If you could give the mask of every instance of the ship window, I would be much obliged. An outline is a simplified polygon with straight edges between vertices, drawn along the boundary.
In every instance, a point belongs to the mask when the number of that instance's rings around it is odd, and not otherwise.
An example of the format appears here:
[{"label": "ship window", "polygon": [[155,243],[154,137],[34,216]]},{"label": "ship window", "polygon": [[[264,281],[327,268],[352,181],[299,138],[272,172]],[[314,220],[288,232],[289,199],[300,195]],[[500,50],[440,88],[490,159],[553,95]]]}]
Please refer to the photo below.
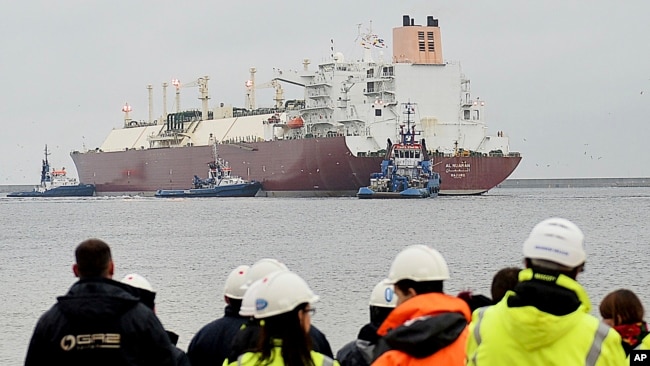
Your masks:
[{"label": "ship window", "polygon": [[370,93],[374,92],[374,83],[370,82],[368,82],[367,85],[367,92]]},{"label": "ship window", "polygon": [[419,41],[419,51],[424,51],[426,50],[425,43],[424,41]]},{"label": "ship window", "polygon": [[424,40],[424,32],[418,32],[418,39],[420,40]]},{"label": "ship window", "polygon": [[464,114],[463,119],[465,120],[469,120],[470,118],[470,110],[463,110]]},{"label": "ship window", "polygon": [[433,36],[433,32],[427,32],[427,38],[429,41],[433,41],[434,37]]},{"label": "ship window", "polygon": [[475,120],[479,120],[479,110],[473,110],[473,115],[472,119]]},{"label": "ship window", "polygon": [[421,152],[417,151],[415,153],[415,158],[419,158],[418,159],[420,158],[420,153]]},{"label": "ship window", "polygon": [[374,76],[374,69],[368,69],[367,72],[367,77],[371,78],[372,77]]},{"label": "ship window", "polygon": [[382,114],[382,110],[378,108],[376,109],[375,110],[375,116],[380,117]]}]

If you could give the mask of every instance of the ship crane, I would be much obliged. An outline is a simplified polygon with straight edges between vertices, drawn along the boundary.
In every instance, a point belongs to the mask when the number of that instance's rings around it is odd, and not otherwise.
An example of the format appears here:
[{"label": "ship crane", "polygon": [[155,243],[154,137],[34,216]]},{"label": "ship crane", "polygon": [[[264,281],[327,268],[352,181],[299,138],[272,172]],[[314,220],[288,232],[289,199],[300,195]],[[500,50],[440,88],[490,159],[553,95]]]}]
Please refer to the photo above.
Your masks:
[{"label": "ship crane", "polygon": [[208,89],[208,83],[209,77],[205,76],[197,79],[197,80],[183,84],[177,79],[173,79],[172,84],[176,89],[176,113],[180,112],[180,89],[187,87],[199,87],[199,98],[202,102],[202,115],[201,120],[208,119],[208,102],[209,98]]},{"label": "ship crane", "polygon": [[255,101],[256,90],[266,88],[274,88],[275,92],[274,100],[276,109],[280,109],[283,107],[284,99],[284,91],[278,79],[274,79],[269,82],[257,85],[256,86],[255,79],[256,68],[250,68],[250,79],[246,81],[245,85],[246,87],[246,109],[252,110],[256,108]]}]

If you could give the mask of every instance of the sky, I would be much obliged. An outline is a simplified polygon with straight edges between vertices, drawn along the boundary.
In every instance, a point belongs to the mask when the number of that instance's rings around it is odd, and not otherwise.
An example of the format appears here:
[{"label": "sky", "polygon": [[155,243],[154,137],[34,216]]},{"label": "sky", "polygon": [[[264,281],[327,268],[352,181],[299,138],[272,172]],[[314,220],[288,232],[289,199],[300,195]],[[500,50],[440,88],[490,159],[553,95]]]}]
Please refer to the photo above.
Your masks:
[{"label": "sky", "polygon": [[[401,26],[402,15],[410,15],[419,24],[425,24],[428,14],[440,20],[444,59],[459,62],[471,82],[473,95],[486,100],[489,132],[504,131],[510,138],[510,149],[522,153],[523,159],[512,178],[650,177],[650,148],[646,147],[650,136],[650,0],[632,0],[620,2],[597,0],[390,1],[320,1],[189,1],[149,0],[133,1],[51,0],[3,1],[3,20],[0,24],[0,107],[3,141],[0,145],[0,184],[38,184],[44,145],[49,145],[51,165],[77,175],[69,152],[99,147],[112,129],[123,125],[122,107],[126,101],[133,107],[132,119],[148,120],[147,84],[153,84],[155,115],[162,112],[162,83],[177,77],[184,84],[209,75],[210,108],[221,102],[243,107],[248,68],[257,67],[256,84],[271,80],[273,68],[300,70],[303,58],[309,58],[313,65],[330,57],[332,44],[348,58],[362,55],[356,40],[358,26],[369,27],[387,42],[386,59],[391,55],[392,28]],[[182,88],[182,106],[200,108],[197,87]],[[257,94],[257,105],[272,106],[272,89]],[[173,107],[173,90],[168,87],[168,111]]]}]

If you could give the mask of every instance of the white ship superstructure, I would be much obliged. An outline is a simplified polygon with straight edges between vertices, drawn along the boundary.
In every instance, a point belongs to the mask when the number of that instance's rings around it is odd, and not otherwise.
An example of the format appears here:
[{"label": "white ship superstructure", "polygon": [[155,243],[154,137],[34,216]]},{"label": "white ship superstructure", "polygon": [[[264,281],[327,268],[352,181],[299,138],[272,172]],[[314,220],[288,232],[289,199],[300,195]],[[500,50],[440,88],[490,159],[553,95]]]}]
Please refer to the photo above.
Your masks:
[{"label": "white ship superstructure", "polygon": [[509,154],[508,138],[500,132],[495,136],[488,136],[485,120],[485,101],[471,96],[469,79],[464,76],[459,63],[443,62],[438,20],[428,17],[426,26],[414,25],[411,17],[405,16],[403,26],[393,30],[393,62],[374,61],[368,49],[362,61],[346,61],[342,53],[336,53],[331,61],[320,64],[315,72],[308,71],[308,61],[304,61],[304,70],[301,74],[293,73],[276,74],[276,80],[305,86],[305,108],[300,111],[300,115],[305,124],[305,129],[286,129],[273,133],[278,138],[327,137],[337,135],[346,136],[346,141],[353,154],[376,151],[383,148],[387,138],[397,139],[400,121],[399,103],[415,102],[420,105],[420,128],[430,150],[446,154],[458,154],[464,151],[483,153],[498,152],[502,154]]}]

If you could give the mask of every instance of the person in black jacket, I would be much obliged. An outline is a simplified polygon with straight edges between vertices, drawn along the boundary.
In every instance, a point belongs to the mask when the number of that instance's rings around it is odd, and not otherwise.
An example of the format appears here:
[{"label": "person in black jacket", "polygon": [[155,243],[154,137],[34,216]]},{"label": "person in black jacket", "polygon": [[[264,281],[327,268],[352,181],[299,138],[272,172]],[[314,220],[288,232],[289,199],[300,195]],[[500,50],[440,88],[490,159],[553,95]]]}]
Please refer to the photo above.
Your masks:
[{"label": "person in black jacket", "polygon": [[55,365],[174,365],[173,346],[155,314],[141,302],[136,289],[113,280],[114,267],[109,246],[99,239],[88,239],[77,246],[75,253],[76,262],[73,266],[73,273],[80,279],[70,289],[66,295],[58,298],[58,302],[39,319],[29,345],[24,366]]},{"label": "person in black jacket", "polygon": [[247,321],[247,318],[239,315],[239,312],[245,290],[244,286],[246,282],[246,275],[250,266],[242,265],[231,271],[226,280],[224,288],[224,299],[226,303],[225,312],[224,316],[209,323],[200,329],[191,340],[188,349],[187,354],[193,366],[221,366],[224,360],[229,354],[232,341],[242,325]]},{"label": "person in black jacket", "polygon": [[[140,296],[140,301],[156,313],[155,304],[156,293],[148,280],[142,276],[136,273],[128,274],[120,281],[123,283],[138,289]],[[191,364],[188,357],[184,351],[177,347],[177,344],[179,339],[179,335],[169,330],[165,330],[170,339],[171,342],[174,346],[174,357],[177,366],[191,366]]]},{"label": "person in black jacket", "polygon": [[[256,306],[255,300],[257,288],[263,278],[277,271],[288,271],[288,268],[280,262],[274,259],[264,258],[255,263],[248,272],[246,278],[245,291],[241,301],[239,315],[246,319],[246,323],[240,326],[240,330],[234,335],[227,356],[228,363],[235,361],[240,355],[253,350],[257,347],[260,335],[261,326],[258,320],[253,318],[254,311]],[[324,334],[312,324],[309,328],[308,333],[310,337],[312,350],[327,356],[333,359],[333,353],[330,345]]]},{"label": "person in black jacket", "polygon": [[384,279],[377,284],[372,291],[369,303],[370,318],[370,322],[362,327],[358,334],[357,340],[349,342],[338,351],[336,357],[341,366],[366,366],[371,364],[373,360],[373,351],[379,339],[377,331],[380,326],[396,305],[397,296],[394,293],[393,286]]}]

